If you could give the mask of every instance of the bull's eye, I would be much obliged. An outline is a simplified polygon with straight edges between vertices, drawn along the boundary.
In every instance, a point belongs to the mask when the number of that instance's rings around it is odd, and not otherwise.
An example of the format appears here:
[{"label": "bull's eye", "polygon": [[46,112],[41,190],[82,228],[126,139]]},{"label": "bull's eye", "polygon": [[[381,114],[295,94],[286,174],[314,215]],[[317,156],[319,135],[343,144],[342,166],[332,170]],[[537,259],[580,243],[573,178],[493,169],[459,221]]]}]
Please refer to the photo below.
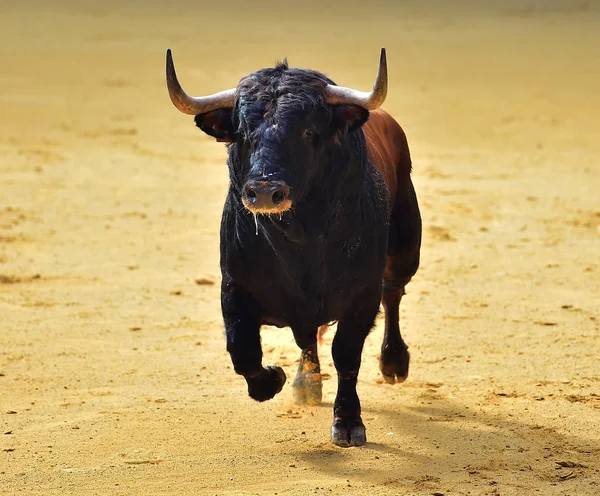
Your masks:
[{"label": "bull's eye", "polygon": [[314,130],[310,129],[306,129],[304,132],[304,137],[308,139],[312,139],[315,135],[316,134]]}]

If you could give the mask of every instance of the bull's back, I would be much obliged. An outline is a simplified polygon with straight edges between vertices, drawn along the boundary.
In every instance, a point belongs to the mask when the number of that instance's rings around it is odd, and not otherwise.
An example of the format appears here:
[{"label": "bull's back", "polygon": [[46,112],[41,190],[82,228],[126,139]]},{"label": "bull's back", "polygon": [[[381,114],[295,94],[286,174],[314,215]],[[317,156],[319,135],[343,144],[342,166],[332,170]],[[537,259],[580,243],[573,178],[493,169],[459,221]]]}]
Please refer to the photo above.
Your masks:
[{"label": "bull's back", "polygon": [[410,180],[411,160],[407,140],[403,130],[393,117],[383,110],[378,109],[371,112],[369,119],[363,127],[370,161],[375,165],[382,174],[389,190],[393,208],[397,195],[398,185],[403,186]]}]

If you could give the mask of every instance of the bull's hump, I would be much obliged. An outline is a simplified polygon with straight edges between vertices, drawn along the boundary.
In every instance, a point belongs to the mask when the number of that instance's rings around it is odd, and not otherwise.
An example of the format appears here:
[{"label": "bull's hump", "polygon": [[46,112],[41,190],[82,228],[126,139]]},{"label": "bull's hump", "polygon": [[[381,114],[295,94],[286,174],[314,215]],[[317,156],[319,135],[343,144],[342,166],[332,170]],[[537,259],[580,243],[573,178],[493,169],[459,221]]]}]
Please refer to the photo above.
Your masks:
[{"label": "bull's hump", "polygon": [[411,165],[406,137],[401,127],[393,117],[381,108],[370,112],[369,121],[363,126],[369,159],[383,175],[392,198],[395,197],[398,185],[398,181],[409,177]]}]

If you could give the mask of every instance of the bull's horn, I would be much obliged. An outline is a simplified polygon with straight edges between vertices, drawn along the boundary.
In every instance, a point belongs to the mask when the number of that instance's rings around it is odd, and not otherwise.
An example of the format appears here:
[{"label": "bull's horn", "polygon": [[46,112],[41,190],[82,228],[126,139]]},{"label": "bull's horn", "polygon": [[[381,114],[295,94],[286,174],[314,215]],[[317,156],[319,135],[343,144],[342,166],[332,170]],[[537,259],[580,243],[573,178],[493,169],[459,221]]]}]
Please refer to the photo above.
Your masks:
[{"label": "bull's horn", "polygon": [[388,85],[387,65],[385,48],[381,48],[380,59],[376,81],[371,92],[364,92],[349,88],[332,85],[328,85],[326,91],[326,102],[329,104],[354,104],[362,107],[368,110],[374,110],[380,107],[386,98]]},{"label": "bull's horn", "polygon": [[186,114],[193,115],[201,114],[222,108],[233,108],[235,99],[235,89],[230,89],[206,96],[200,97],[192,97],[185,93],[178,81],[173,62],[171,51],[169,48],[166,53],[166,78],[168,90],[171,100],[176,108],[180,111]]}]

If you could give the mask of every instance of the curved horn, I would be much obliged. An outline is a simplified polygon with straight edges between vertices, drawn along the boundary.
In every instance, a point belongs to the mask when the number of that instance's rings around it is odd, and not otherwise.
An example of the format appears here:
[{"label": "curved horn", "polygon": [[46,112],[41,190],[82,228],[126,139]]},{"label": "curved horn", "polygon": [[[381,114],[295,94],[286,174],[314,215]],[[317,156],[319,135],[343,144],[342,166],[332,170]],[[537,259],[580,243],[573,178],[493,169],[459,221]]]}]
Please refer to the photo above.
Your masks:
[{"label": "curved horn", "polygon": [[368,110],[374,110],[380,107],[383,103],[387,94],[388,82],[386,52],[385,48],[381,48],[380,58],[377,76],[375,83],[371,92],[364,92],[349,88],[327,84],[326,95],[326,102],[329,104],[354,104],[362,107]]},{"label": "curved horn", "polygon": [[205,113],[221,108],[233,108],[235,99],[235,89],[230,89],[206,96],[200,97],[191,97],[185,93],[178,81],[173,62],[171,51],[169,48],[166,53],[166,80],[170,98],[176,108],[185,114],[194,115]]}]

